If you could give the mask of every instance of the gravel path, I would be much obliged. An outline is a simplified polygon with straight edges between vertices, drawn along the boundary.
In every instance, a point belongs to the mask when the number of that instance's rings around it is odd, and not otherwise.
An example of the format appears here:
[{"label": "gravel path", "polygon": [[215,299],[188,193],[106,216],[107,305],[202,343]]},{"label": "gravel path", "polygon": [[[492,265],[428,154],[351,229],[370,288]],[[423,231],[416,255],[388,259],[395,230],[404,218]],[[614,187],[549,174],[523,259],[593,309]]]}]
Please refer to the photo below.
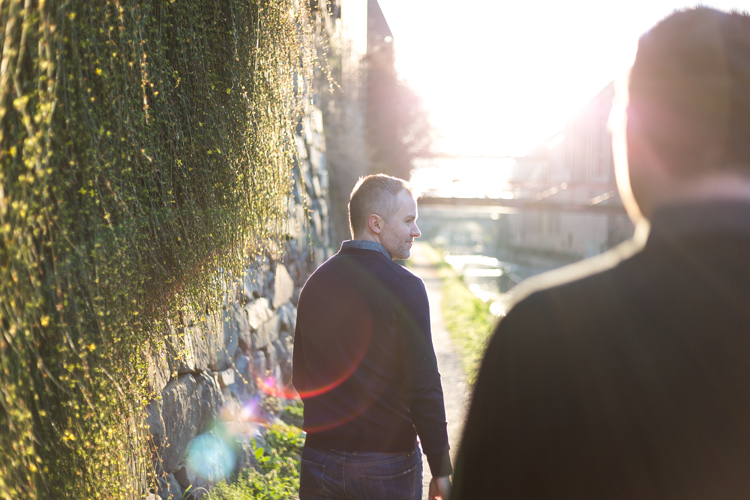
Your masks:
[{"label": "gravel path", "polygon": [[[434,348],[437,355],[439,368],[441,374],[448,424],[448,431],[451,448],[451,456],[455,464],[455,456],[458,451],[463,424],[468,402],[467,387],[465,377],[462,370],[460,356],[453,348],[450,337],[444,325],[441,310],[442,295],[441,288],[441,283],[435,267],[431,262],[425,248],[422,244],[416,243],[413,248],[410,269],[422,278],[426,286],[430,307],[431,325]],[[424,499],[427,499],[428,487],[431,477],[426,459],[424,459]]]}]

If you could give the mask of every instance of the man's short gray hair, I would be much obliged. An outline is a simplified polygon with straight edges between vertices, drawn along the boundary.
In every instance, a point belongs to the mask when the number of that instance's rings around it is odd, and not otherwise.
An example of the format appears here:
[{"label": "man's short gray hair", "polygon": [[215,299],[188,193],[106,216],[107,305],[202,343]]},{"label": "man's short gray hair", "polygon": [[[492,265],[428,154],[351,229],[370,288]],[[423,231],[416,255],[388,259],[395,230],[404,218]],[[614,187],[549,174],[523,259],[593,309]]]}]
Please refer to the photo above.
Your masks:
[{"label": "man's short gray hair", "polygon": [[369,215],[376,214],[388,220],[392,217],[396,209],[396,198],[401,191],[405,190],[414,196],[414,187],[405,180],[383,174],[374,174],[359,179],[352,191],[349,204],[349,214],[350,228],[353,238],[363,233],[368,223]]}]

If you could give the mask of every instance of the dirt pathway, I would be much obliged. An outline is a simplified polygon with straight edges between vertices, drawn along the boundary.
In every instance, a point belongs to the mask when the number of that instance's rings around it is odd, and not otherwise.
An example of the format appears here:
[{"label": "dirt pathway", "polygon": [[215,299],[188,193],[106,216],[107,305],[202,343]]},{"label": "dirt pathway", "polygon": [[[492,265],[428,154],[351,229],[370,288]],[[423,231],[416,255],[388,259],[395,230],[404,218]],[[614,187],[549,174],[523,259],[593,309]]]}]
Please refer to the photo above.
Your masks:
[{"label": "dirt pathway", "polygon": [[[463,373],[459,354],[454,351],[450,337],[444,325],[441,310],[442,295],[441,290],[441,281],[438,276],[436,268],[431,262],[425,247],[420,244],[415,244],[413,250],[410,269],[422,278],[426,286],[430,308],[432,336],[442,381],[448,424],[448,431],[451,448],[451,456],[455,464],[455,456],[458,451],[468,399],[466,381]],[[431,477],[426,459],[424,459],[424,499],[427,499],[428,487]]]}]

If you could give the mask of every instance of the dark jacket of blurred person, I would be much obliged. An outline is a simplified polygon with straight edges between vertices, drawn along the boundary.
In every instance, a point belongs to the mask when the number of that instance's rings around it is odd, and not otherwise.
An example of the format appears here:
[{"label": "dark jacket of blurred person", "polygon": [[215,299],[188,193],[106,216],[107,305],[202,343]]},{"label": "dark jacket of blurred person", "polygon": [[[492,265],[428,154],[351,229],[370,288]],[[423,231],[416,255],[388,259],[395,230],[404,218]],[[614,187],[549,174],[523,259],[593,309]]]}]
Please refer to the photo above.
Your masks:
[{"label": "dark jacket of blurred person", "polygon": [[601,256],[543,276],[518,295],[523,296],[498,323],[480,369],[456,467],[452,500],[502,499],[729,499],[750,498],[750,17],[701,7],[671,14],[641,38],[628,83],[628,100],[616,103],[611,120],[618,185],[628,212],[637,223],[635,239]]}]

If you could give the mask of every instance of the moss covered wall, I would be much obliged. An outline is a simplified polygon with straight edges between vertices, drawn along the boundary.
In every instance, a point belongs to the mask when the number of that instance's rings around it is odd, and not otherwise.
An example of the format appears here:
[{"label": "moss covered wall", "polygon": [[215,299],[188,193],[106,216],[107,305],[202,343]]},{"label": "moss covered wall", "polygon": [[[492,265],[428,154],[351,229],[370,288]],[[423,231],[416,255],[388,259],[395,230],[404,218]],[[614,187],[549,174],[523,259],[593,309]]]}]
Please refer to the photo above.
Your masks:
[{"label": "moss covered wall", "polygon": [[164,329],[185,330],[195,318],[214,318],[213,331],[218,331],[233,277],[240,277],[257,257],[281,249],[294,189],[293,166],[297,152],[294,128],[309,97],[307,81],[313,64],[312,38],[304,2],[289,0],[6,0],[0,3],[0,27],[2,34],[0,76],[0,498],[139,498],[156,481],[149,444],[150,434],[142,418],[147,401],[155,395],[148,376],[148,352],[166,348]]}]

